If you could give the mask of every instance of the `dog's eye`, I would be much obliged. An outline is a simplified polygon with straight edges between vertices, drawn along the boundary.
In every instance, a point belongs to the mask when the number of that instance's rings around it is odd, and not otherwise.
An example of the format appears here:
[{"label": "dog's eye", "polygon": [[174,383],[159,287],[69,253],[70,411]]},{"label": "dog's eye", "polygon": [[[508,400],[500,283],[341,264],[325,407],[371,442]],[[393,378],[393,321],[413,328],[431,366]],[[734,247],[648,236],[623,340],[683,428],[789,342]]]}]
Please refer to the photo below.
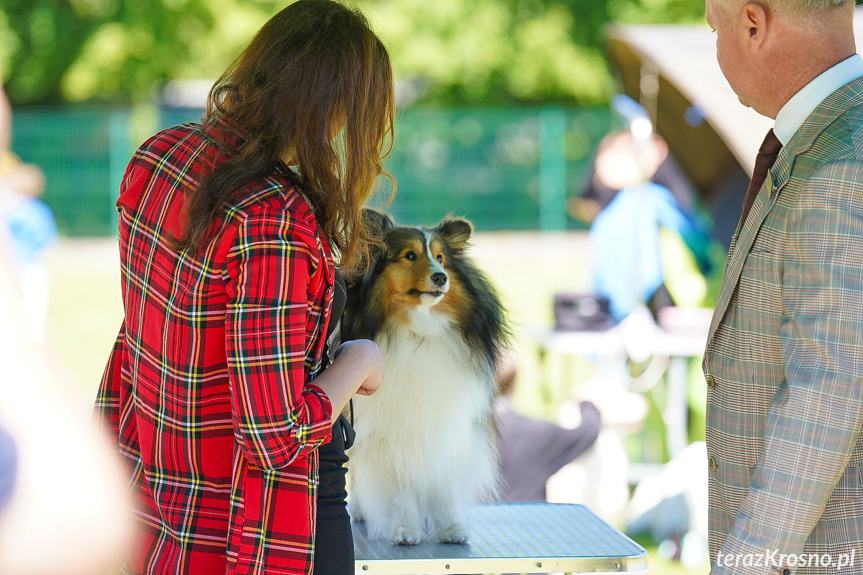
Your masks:
[{"label": "dog's eye", "polygon": [[443,263],[443,257],[442,255],[438,255],[437,258],[436,258],[439,263]]},{"label": "dog's eye", "polygon": [[416,260],[417,257],[414,251],[409,251],[404,256],[407,260],[412,261]]}]

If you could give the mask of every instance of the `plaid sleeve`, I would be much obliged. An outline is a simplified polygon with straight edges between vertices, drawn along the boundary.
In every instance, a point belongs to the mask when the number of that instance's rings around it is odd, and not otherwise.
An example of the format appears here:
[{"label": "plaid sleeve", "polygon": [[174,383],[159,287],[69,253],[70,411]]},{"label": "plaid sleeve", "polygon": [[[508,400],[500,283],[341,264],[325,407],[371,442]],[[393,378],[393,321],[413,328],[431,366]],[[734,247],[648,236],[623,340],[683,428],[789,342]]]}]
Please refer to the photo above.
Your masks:
[{"label": "plaid sleeve", "polygon": [[[722,553],[750,553],[779,549],[779,553],[800,554],[847,467],[863,423],[863,241],[863,163],[849,160],[821,166],[807,183],[791,214],[785,250],[780,338],[785,380],[772,400],[767,415],[764,445],[752,478],[751,489],[740,508]],[[715,573],[737,572],[715,569]]]},{"label": "plaid sleeve", "polygon": [[257,467],[273,470],[287,466],[300,454],[311,450],[330,439],[331,405],[323,391],[307,382],[305,366],[309,337],[309,289],[314,235],[288,211],[263,208],[247,216],[239,226],[226,260],[228,303],[226,322],[226,344],[231,393],[234,433],[248,460]]},{"label": "plaid sleeve", "polygon": [[112,439],[119,440],[121,401],[122,356],[125,343],[125,321],[115,341],[100,383],[95,402],[94,411],[94,418],[109,434]]}]

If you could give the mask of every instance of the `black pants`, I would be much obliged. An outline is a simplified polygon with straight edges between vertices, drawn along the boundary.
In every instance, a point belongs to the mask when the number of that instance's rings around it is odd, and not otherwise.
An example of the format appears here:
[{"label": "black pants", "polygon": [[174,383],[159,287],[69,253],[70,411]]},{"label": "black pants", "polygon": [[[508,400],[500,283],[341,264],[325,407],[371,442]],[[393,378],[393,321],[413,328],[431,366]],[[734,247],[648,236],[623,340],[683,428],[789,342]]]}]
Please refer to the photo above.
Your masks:
[{"label": "black pants", "polygon": [[354,573],[354,548],[350,520],[346,507],[346,471],[344,464],[349,460],[344,451],[353,444],[354,431],[344,416],[340,417],[332,428],[332,440],[319,448],[319,483],[317,503],[317,523],[315,536],[314,575],[349,575]]}]

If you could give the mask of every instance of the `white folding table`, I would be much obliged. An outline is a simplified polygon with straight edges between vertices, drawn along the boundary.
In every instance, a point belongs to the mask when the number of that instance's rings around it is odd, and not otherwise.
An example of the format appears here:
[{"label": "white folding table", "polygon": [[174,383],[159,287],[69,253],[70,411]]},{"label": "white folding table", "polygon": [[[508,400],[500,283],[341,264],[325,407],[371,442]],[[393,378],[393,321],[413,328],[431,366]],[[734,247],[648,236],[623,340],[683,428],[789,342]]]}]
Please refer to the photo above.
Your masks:
[{"label": "white folding table", "polygon": [[[534,330],[528,334],[539,350],[539,369],[544,372],[545,356],[550,352],[566,356],[595,356],[622,362],[625,358],[627,345],[637,345],[645,356],[655,356],[668,358],[666,403],[662,415],[666,430],[667,447],[671,456],[677,455],[689,444],[686,415],[688,410],[687,397],[688,363],[691,358],[703,356],[707,338],[707,330],[684,334],[669,333],[657,328],[646,337],[640,337],[638,333],[630,333],[619,327],[600,332],[576,331]],[[549,396],[548,383],[543,375],[542,385],[546,387],[544,393]]]}]

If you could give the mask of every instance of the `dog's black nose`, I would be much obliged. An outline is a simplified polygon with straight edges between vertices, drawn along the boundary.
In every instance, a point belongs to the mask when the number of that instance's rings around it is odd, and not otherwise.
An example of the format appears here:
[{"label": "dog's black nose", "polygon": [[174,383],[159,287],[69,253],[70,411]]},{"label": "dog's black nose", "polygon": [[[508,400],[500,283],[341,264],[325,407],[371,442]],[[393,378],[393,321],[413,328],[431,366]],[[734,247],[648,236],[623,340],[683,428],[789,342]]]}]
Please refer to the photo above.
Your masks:
[{"label": "dog's black nose", "polygon": [[447,275],[444,273],[439,272],[432,274],[431,279],[434,284],[438,286],[442,286],[446,283],[447,279]]}]

